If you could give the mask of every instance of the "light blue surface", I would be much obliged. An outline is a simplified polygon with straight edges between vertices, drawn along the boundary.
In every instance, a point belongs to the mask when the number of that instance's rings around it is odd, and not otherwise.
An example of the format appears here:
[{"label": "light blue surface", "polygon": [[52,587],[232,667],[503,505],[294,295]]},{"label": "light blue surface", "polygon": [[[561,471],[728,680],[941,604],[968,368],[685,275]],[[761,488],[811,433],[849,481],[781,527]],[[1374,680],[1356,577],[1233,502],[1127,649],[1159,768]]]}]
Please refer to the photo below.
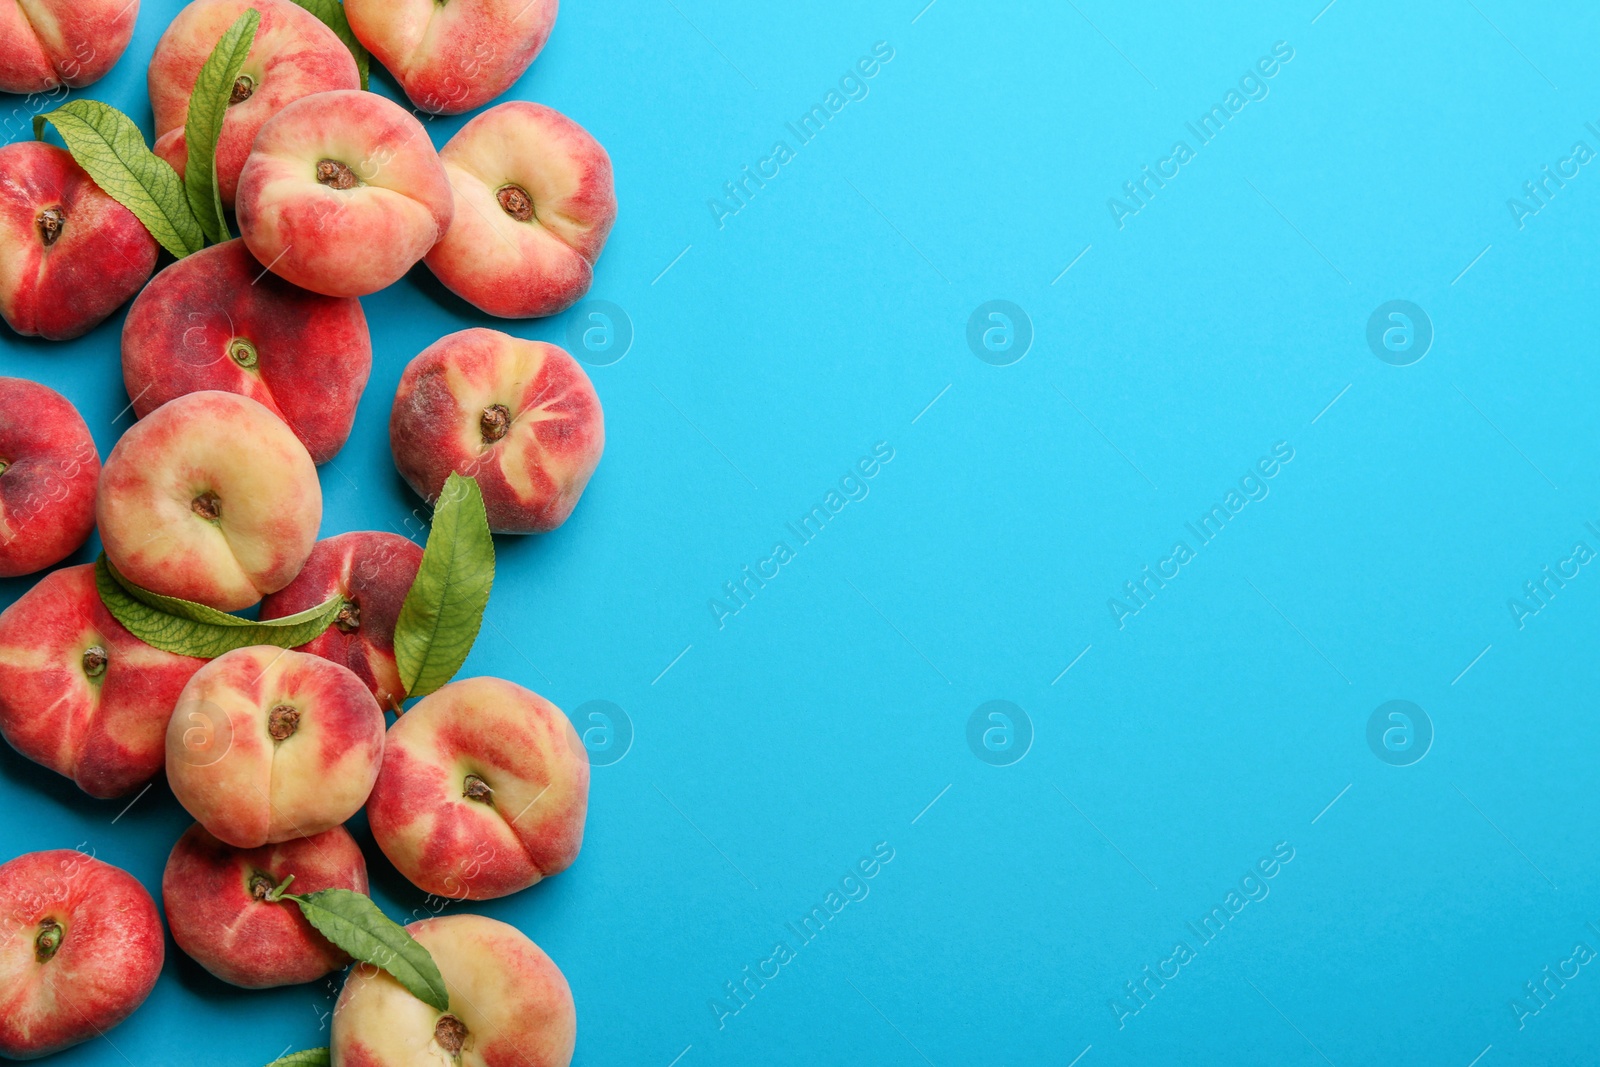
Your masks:
[{"label": "light blue surface", "polygon": [[[1507,601],[1599,536],[1595,243],[1600,224],[1600,163],[1589,163],[1520,227],[1507,202],[1582,143],[1600,152],[1600,15],[1591,4],[1475,0],[1177,4],[909,2],[758,7],[719,0],[568,1],[545,53],[510,95],[551,103],[592,130],[614,158],[622,210],[591,294],[626,309],[635,337],[625,359],[591,371],[608,416],[605,460],[569,524],[543,539],[503,539],[489,621],[464,673],[509,676],[572,710],[594,699],[625,708],[636,735],[624,759],[594,771],[588,837],[573,870],[480,911],[517,923],[557,959],[576,993],[581,1065],[1333,1063],[1540,1064],[1589,1062],[1600,1011],[1600,972],[1583,965],[1548,1002],[1511,1003],[1600,933],[1594,643],[1600,584],[1589,564],[1520,625]],[[285,1049],[323,1044],[332,988],[232,991],[172,950],[161,985],[133,1020],[60,1064],[265,1063]],[[416,502],[393,472],[384,426],[401,368],[438,335],[485,321],[421,272],[365,302],[376,363],[350,445],[323,473],[326,533],[404,527]],[[133,805],[94,802],[8,753],[0,762],[0,855],[85,842],[153,887],[186,817],[162,786]],[[44,345],[0,335],[0,368],[60,387],[82,408],[104,453],[128,423],[117,361],[118,317],[80,342]],[[143,71],[175,3],[146,0],[134,46],[92,94],[149,121]],[[1391,299],[1422,307],[1435,334],[1421,361],[1396,367],[1367,346],[1368,316]],[[978,359],[967,343],[969,315],[999,298],[1030,317],[1032,349],[1008,367]],[[1032,748],[1008,767],[968,749],[969,718],[994,699],[1023,708]],[[894,55],[808,144],[788,130],[879,41]],[[894,454],[808,545],[788,530],[881,441]],[[809,944],[789,930],[881,842],[894,854]],[[1293,53],[1207,144],[1188,130],[1276,45]],[[1120,228],[1107,202],[1180,141],[1193,156]],[[1293,451],[1208,544],[1187,530],[1276,449]],[[1108,603],[1182,540],[1194,556],[1120,628]],[[721,627],[709,602],[782,540],[794,555]],[[1209,945],[1190,930],[1276,848],[1293,856],[1239,891],[1256,895]],[[707,203],[781,141],[790,155],[735,214]],[[783,940],[794,953],[735,1015],[710,1006]],[[1407,767],[1403,721],[1368,721],[1388,700],[1412,701],[1431,723],[1431,748]],[[361,830],[380,903],[397,916],[422,905]],[[1173,974],[1145,1004],[1112,1005],[1147,966]],[[565,344],[574,313],[508,330]],[[463,120],[439,119],[430,130],[441,145]]]}]

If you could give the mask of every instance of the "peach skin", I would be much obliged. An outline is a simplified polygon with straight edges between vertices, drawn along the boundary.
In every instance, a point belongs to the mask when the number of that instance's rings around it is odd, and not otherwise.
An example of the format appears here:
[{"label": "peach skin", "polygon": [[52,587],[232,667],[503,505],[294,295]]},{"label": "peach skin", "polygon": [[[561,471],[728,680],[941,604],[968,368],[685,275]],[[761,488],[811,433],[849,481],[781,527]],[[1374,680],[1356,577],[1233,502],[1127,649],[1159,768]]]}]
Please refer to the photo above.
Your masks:
[{"label": "peach skin", "polygon": [[172,791],[184,808],[214,836],[235,847],[248,849],[321,833],[343,823],[363,806],[377,777],[384,747],[384,714],[361,680],[346,668],[311,655],[268,646],[253,646],[226,653],[195,672],[178,699],[166,735],[166,768]]},{"label": "peach skin", "polygon": [[568,1067],[575,1048],[576,1014],[569,984],[552,959],[515,927],[485,916],[458,914],[416,921],[405,928],[434,957],[449,990],[451,1011],[444,1014],[413,996],[387,973],[375,968],[355,968],[344,986],[333,1012],[331,1055],[333,1067],[413,1067],[418,1064],[452,1064],[461,1067]]},{"label": "peach skin", "polygon": [[586,814],[590,769],[586,751],[567,717],[549,701],[514,683],[490,677],[453,681],[417,703],[390,727],[381,771],[366,808],[375,840],[397,869],[422,890],[444,898],[482,900],[508,895],[567,868],[579,853]]},{"label": "peach skin", "polygon": [[571,306],[591,288],[593,268],[617,215],[611,161],[602,146],[579,125],[551,108],[516,100],[495,106],[470,120],[439,152],[455,194],[455,215],[447,233],[424,260],[445,286],[478,308],[499,317],[518,318],[552,315]]},{"label": "peach skin", "polygon": [[156,136],[154,151],[184,175],[187,159],[185,132],[190,98],[203,65],[222,36],[244,11],[253,7],[261,16],[251,48],[236,80],[224,118],[215,154],[218,184],[224,205],[233,207],[239,175],[260,127],[290,102],[321,91],[360,89],[359,72],[347,46],[319,19],[290,0],[195,0],[180,11],[158,41],[150,63],[148,85]]},{"label": "peach skin", "polygon": [[420,353],[404,371],[390,417],[390,442],[397,469],[417,493],[435,501],[451,471],[475,477],[482,492],[491,529],[499,533],[549,532],[569,517],[598,463],[604,447],[604,421],[600,402],[585,371],[569,354],[554,345],[515,338],[494,330],[475,328],[448,335]]},{"label": "peach skin", "polygon": [[0,1057],[31,1060],[99,1036],[121,1023],[145,1001],[159,977],[165,957],[161,920],[149,893],[128,873],[76,850],[54,850],[25,854],[0,866]]},{"label": "peach skin", "polygon": [[170,854],[162,879],[163,907],[177,946],[220,980],[245,988],[266,988],[314,981],[350,963],[350,957],[321,936],[292,901],[267,901],[267,894],[293,876],[290,892],[309,893],[335,888],[368,893],[367,866],[357,843],[342,826],[316,835],[252,849],[239,849],[222,842],[196,823],[180,838]]},{"label": "peach skin", "polygon": [[87,333],[134,295],[152,274],[160,246],[132,213],[101,190],[65,149],[39,141],[19,141],[0,147],[0,316],[18,334],[56,340],[72,339]]},{"label": "peach skin", "polygon": [[48,387],[24,379],[0,377],[0,577],[13,577],[38,571],[65,559],[86,541],[94,525],[94,498],[101,468],[97,449],[83,418],[66,398]]},{"label": "peach skin", "polygon": [[300,575],[284,589],[263,599],[260,615],[262,619],[280,618],[318,606],[337,594],[347,602],[332,625],[320,636],[298,649],[349,667],[365,683],[383,708],[398,711],[405,697],[394,653],[394,629],[401,607],[420,566],[423,548],[402,536],[380,532],[350,532],[318,542]]},{"label": "peach skin", "polygon": [[229,392],[203,391],[179,396],[132,425],[112,451],[102,471],[95,511],[107,558],[126,579],[148,590],[232,611],[256,604],[264,594],[283,588],[299,573],[315,542],[322,511],[321,489],[311,457],[286,424],[255,400]]},{"label": "peach skin", "polygon": [[301,287],[332,296],[362,296],[396,282],[433,247],[450,226],[454,202],[446,173],[421,123],[400,106],[374,93],[343,90],[316,94],[293,101],[261,127],[240,176],[236,203],[239,228],[253,256],[281,277]]},{"label": "peach skin", "polygon": [[557,16],[558,0],[456,0],[442,5],[435,0],[346,0],[345,11],[355,36],[399,82],[412,102],[423,111],[441,114],[458,114],[480,107],[506,91],[526,71],[546,43]]},{"label": "peach skin", "polygon": [[297,287],[264,270],[237,238],[193,254],[160,271],[133,302],[122,331],[122,364],[125,388],[140,419],[179,395],[206,390],[232,391],[257,401],[288,425],[318,465],[329,461],[346,443],[371,369],[371,344],[366,318],[357,299],[328,297]]},{"label": "peach skin", "polygon": [[143,643],[123,628],[104,607],[97,592],[93,564],[52,571],[0,615],[0,732],[20,754],[69,778],[92,797],[108,798],[126,794],[153,778],[163,768],[168,720],[185,684],[205,661],[164,652]]},{"label": "peach skin", "polygon": [[139,0],[21,0],[0,6],[0,91],[18,94],[43,93],[63,87],[84,87],[102,78],[120,59],[132,37],[140,7]]}]

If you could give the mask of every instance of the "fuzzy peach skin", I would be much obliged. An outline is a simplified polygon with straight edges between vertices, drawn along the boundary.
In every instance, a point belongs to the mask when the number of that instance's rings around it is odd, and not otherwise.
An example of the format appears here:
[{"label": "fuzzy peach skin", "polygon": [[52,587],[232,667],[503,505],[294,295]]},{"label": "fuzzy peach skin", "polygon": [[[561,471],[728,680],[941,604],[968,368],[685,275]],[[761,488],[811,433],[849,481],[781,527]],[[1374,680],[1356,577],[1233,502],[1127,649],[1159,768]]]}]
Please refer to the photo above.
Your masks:
[{"label": "fuzzy peach skin", "polygon": [[140,641],[122,627],[104,607],[97,592],[93,564],[54,570],[0,615],[0,732],[20,754],[74,780],[86,793],[102,799],[126,794],[153,778],[163,768],[168,720],[184,686],[205,661],[160,651]]},{"label": "fuzzy peach skin", "polygon": [[299,572],[315,542],[322,511],[321,491],[312,459],[287,425],[256,401],[233,393],[205,390],[177,397],[134,424],[114,447],[102,471],[95,513],[107,557],[124,577],[146,589],[232,611],[252,606],[265,594],[285,587]]},{"label": "fuzzy peach skin", "polygon": [[0,6],[0,91],[18,94],[43,93],[63,86],[82,87],[99,80],[117,63],[131,39],[139,11],[139,0],[18,0]]},{"label": "fuzzy peach skin", "polygon": [[519,685],[492,677],[451,682],[415,705],[389,728],[382,769],[366,808],[375,841],[399,871],[425,892],[451,899],[485,900],[516,892],[567,868],[579,854],[585,821],[590,771],[587,754],[570,722],[555,705]]},{"label": "fuzzy peach skin", "polygon": [[301,895],[335,888],[368,893],[367,865],[357,843],[342,826],[316,835],[252,849],[234,849],[195,824],[180,838],[170,854],[162,879],[163,908],[177,946],[223,982],[247,988],[266,988],[313,981],[348,964],[351,958],[321,935],[292,901],[267,900],[268,893],[293,876],[287,890]]},{"label": "fuzzy peach skin", "polygon": [[348,667],[358,675],[384,708],[399,711],[405,695],[395,658],[394,631],[400,609],[420,566],[423,548],[402,536],[381,532],[354,532],[319,541],[299,576],[287,588],[263,599],[259,617],[273,620],[315,607],[338,594],[346,601],[335,621],[322,635],[298,649]]},{"label": "fuzzy peach skin", "polygon": [[370,336],[362,307],[357,299],[324,296],[299,288],[264,270],[238,238],[194,253],[159,272],[134,301],[122,332],[122,363],[125,388],[141,418],[172,399],[199,390],[222,390],[250,397],[284,420],[319,465],[332,459],[346,443],[372,366]]},{"label": "fuzzy peach skin", "polygon": [[125,1020],[145,1001],[159,977],[165,957],[161,921],[149,893],[129,873],[73,849],[27,853],[0,866],[0,1056],[18,1060],[41,1057],[103,1034]]},{"label": "fuzzy peach skin", "polygon": [[137,292],[154,270],[159,245],[133,214],[104,193],[64,149],[39,141],[19,141],[0,147],[0,315],[16,333],[54,340],[72,339],[90,331]]},{"label": "fuzzy peach skin", "polygon": [[233,207],[239,175],[259,128],[291,101],[322,91],[360,89],[359,73],[350,51],[321,20],[290,0],[196,0],[180,11],[157,43],[147,78],[156,135],[154,150],[183,176],[188,158],[185,132],[190,98],[201,68],[221,37],[245,10],[253,8],[262,15],[251,48],[236,80],[217,145],[215,158],[219,189],[225,206]]},{"label": "fuzzy peach skin", "polygon": [[371,92],[333,91],[300,98],[262,125],[240,176],[236,203],[239,228],[253,256],[281,277],[301,287],[332,296],[362,296],[396,282],[432,248],[449,227],[454,207],[449,181],[421,122],[392,101]]},{"label": "fuzzy peach skin", "polygon": [[94,525],[94,498],[101,467],[97,449],[83,418],[66,398],[48,387],[24,379],[0,377],[0,577],[12,577],[35,572],[63,560],[85,542]]},{"label": "fuzzy peach skin", "polygon": [[526,71],[545,44],[557,16],[558,0],[402,0],[346,0],[345,13],[357,38],[401,84],[411,101],[424,111],[455,115],[480,107],[506,91]]},{"label": "fuzzy peach skin", "polygon": [[474,328],[448,335],[421,352],[404,371],[390,416],[390,442],[397,469],[413,489],[429,501],[436,500],[450,472],[474,476],[481,488],[491,529],[500,533],[546,532],[560,526],[570,515],[599,461],[604,447],[604,421],[600,402],[585,371],[567,352],[551,344],[515,338],[494,330]]},{"label": "fuzzy peach skin", "polygon": [[421,1064],[463,1067],[565,1067],[571,1062],[576,1039],[576,1013],[569,985],[557,965],[538,946],[513,926],[480,915],[457,914],[416,921],[405,928],[432,955],[446,983],[451,1011],[443,1013],[413,996],[390,975],[373,967],[356,967],[346,982],[332,1014],[331,1053],[332,1067],[414,1067]]},{"label": "fuzzy peach skin", "polygon": [[343,823],[363,806],[378,774],[384,747],[384,714],[361,680],[346,668],[312,655],[268,646],[251,646],[224,654],[197,671],[180,695],[166,734],[166,770],[173,793],[186,810],[212,834],[227,844],[247,849],[320,833]]},{"label": "fuzzy peach skin", "polygon": [[571,306],[590,289],[596,262],[617,215],[611,162],[604,148],[578,124],[547,106],[517,100],[498,105],[472,119],[439,152],[456,197],[455,213],[450,229],[424,260],[445,286],[481,310],[500,317],[516,318],[552,315]]}]

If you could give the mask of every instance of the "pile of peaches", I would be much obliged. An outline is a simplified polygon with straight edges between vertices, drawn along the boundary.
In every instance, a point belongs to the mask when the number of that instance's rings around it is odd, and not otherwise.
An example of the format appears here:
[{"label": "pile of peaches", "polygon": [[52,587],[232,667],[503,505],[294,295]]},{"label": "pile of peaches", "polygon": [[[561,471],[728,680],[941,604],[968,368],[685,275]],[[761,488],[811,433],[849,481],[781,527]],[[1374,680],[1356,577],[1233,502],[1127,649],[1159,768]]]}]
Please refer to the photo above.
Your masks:
[{"label": "pile of peaches", "polygon": [[[69,399],[38,383],[0,376],[0,578],[48,571],[100,533],[100,561],[51,570],[0,616],[0,732],[14,749],[100,799],[131,795],[161,774],[195,823],[173,846],[160,891],[176,945],[221,980],[251,989],[314,981],[353,963],[333,1017],[331,1048],[295,1054],[286,1063],[389,1067],[421,1063],[567,1065],[574,1051],[576,1010],[561,970],[515,927],[457,911],[389,931],[347,901],[368,891],[366,861],[344,823],[364,808],[375,843],[403,876],[437,899],[473,902],[512,894],[571,865],[581,845],[590,779],[587,755],[572,725],[555,705],[510,680],[450,679],[475,634],[488,589],[445,589],[427,577],[452,488],[469,483],[472,503],[451,526],[473,527],[502,534],[545,533],[567,520],[597,465],[605,442],[601,404],[583,368],[559,347],[468,328],[429,345],[405,369],[389,420],[396,468],[437,513],[426,548],[393,533],[355,532],[319,539],[323,504],[317,471],[349,438],[374,357],[360,298],[396,282],[420,261],[465,302],[506,319],[553,315],[582,297],[617,212],[609,156],[581,126],[544,105],[509,101],[479,113],[437,152],[416,113],[363,88],[371,57],[388,69],[419,112],[454,114],[481,107],[512,86],[546,43],[558,0],[194,0],[160,37],[148,75],[157,140],[132,146],[99,128],[107,149],[91,152],[53,115],[67,149],[40,138],[0,147],[0,315],[16,333],[60,340],[84,335],[132,298],[121,335],[122,372],[136,420],[102,462],[87,426]],[[0,1057],[34,1058],[104,1033],[142,1004],[163,968],[164,934],[152,896],[132,875],[75,850],[46,850],[0,864]],[[117,61],[133,33],[138,0],[30,0],[0,8],[0,91],[35,94],[93,83]],[[166,167],[187,192],[210,246],[173,248],[172,207],[153,194]],[[463,639],[446,674],[423,686],[407,675],[399,644]],[[418,973],[434,975],[439,996],[418,995]],[[137,187],[107,177],[114,163],[140,178]],[[177,257],[151,279],[164,248]]]}]

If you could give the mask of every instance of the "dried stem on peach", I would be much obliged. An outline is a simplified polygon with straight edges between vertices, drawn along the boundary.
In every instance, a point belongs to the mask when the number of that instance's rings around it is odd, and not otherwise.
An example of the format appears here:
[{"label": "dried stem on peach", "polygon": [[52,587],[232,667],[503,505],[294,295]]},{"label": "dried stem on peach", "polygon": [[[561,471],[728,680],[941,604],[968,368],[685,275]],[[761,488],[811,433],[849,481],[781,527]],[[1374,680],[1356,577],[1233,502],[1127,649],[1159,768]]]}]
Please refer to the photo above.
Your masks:
[{"label": "dried stem on peach", "polygon": [[355,172],[347,165],[337,160],[323,159],[316,164],[316,179],[318,183],[336,190],[349,190],[360,184]]},{"label": "dried stem on peach", "polygon": [[459,1056],[466,1042],[468,1034],[467,1027],[456,1016],[446,1013],[439,1018],[434,1028],[434,1039],[446,1053],[454,1059]]},{"label": "dried stem on peach", "polygon": [[275,741],[282,742],[294,735],[300,723],[300,713],[298,709],[289,704],[279,704],[272,709],[268,717],[268,733]]},{"label": "dried stem on peach", "polygon": [[486,444],[492,444],[504,438],[509,430],[511,422],[511,414],[509,408],[502,404],[495,404],[483,410],[480,420],[480,427],[483,439]]},{"label": "dried stem on peach", "polygon": [[525,189],[517,185],[511,184],[500,188],[496,194],[497,201],[506,214],[520,222],[529,222],[535,215],[532,199]]},{"label": "dried stem on peach", "polygon": [[216,493],[208,490],[196,496],[191,503],[191,510],[205,521],[216,523],[221,519],[221,501]]},{"label": "dried stem on peach", "polygon": [[36,220],[36,225],[40,233],[41,239],[46,247],[54,245],[61,235],[66,223],[66,217],[63,211],[58,207],[51,207],[40,212]]},{"label": "dried stem on peach", "polygon": [[334,624],[340,632],[347,635],[355,633],[360,629],[361,622],[360,605],[353,600],[347,600],[335,618]]},{"label": "dried stem on peach", "polygon": [[463,781],[463,797],[481,803],[492,805],[493,801],[493,790],[483,779],[474,774],[468,774]]},{"label": "dried stem on peach", "polygon": [[35,960],[41,963],[47,962],[55,956],[64,939],[65,933],[63,928],[56,919],[45,919],[40,925],[35,940]]}]

